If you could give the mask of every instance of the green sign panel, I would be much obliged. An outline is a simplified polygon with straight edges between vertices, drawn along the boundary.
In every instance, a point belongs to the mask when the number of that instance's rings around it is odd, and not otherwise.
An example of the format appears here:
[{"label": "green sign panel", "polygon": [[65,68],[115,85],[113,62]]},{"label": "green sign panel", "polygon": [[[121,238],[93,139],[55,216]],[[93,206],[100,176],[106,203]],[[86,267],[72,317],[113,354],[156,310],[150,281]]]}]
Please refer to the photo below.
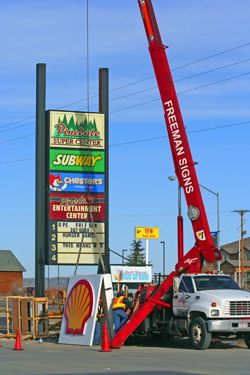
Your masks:
[{"label": "green sign panel", "polygon": [[71,171],[82,171],[101,172],[105,172],[105,168],[104,151],[90,151],[76,150],[54,149],[50,149],[50,170]]}]

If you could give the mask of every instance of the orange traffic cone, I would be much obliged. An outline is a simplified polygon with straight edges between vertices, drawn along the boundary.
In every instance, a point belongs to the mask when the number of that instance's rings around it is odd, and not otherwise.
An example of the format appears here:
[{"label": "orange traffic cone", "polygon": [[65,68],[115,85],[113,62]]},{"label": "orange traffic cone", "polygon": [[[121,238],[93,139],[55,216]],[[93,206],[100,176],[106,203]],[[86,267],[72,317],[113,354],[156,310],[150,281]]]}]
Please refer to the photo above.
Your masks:
[{"label": "orange traffic cone", "polygon": [[23,350],[21,346],[20,332],[19,327],[16,332],[16,337],[14,350]]},{"label": "orange traffic cone", "polygon": [[106,323],[104,321],[103,325],[103,329],[102,342],[102,352],[109,352],[111,351],[110,346],[109,337]]}]

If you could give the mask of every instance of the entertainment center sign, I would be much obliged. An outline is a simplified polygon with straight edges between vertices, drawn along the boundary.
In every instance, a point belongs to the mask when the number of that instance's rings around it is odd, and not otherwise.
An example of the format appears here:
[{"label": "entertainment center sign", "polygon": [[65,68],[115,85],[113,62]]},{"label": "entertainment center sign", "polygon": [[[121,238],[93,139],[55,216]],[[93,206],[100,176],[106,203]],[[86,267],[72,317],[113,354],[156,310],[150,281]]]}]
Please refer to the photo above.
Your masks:
[{"label": "entertainment center sign", "polygon": [[46,117],[47,129],[49,130],[48,145],[48,192],[47,196],[48,206],[47,220],[48,224],[48,244],[46,257],[47,264],[65,264],[69,265],[82,264],[98,264],[100,253],[105,254],[105,249],[106,193],[106,186],[107,172],[105,168],[105,130],[104,115],[99,113],[93,113],[58,111],[46,111]]}]

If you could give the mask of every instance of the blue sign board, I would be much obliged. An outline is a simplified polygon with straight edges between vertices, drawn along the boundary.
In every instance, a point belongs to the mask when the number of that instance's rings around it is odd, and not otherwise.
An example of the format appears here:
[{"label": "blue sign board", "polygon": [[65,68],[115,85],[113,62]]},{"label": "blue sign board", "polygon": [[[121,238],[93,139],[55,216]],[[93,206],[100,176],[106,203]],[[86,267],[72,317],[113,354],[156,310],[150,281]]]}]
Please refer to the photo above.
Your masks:
[{"label": "blue sign board", "polygon": [[50,191],[64,192],[95,193],[103,193],[105,188],[105,178],[104,174],[90,173],[79,173],[65,172],[61,172],[55,171],[57,172],[50,172],[50,179],[49,183],[50,187]]}]

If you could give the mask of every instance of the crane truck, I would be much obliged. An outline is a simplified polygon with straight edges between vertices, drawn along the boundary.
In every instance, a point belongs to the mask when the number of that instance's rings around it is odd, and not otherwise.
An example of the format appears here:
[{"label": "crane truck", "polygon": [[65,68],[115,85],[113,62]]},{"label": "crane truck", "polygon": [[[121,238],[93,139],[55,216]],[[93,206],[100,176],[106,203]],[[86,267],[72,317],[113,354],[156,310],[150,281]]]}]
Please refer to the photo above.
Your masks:
[{"label": "crane truck", "polygon": [[148,295],[138,309],[133,313],[128,321],[115,335],[111,341],[111,348],[120,348],[128,337],[160,306],[166,311],[164,324],[165,334],[171,336],[185,336],[189,337],[195,349],[203,350],[209,347],[212,337],[240,337],[244,339],[248,347],[250,347],[250,293],[241,290],[230,276],[219,274],[210,274],[202,273],[202,267],[204,263],[220,262],[221,258],[221,253],[214,243],[211,234],[197,176],[187,136],[166,53],[166,47],[162,42],[156,18],[151,0],[137,0],[140,9],[149,45],[149,51],[162,102],[165,120],[176,176],[184,193],[188,210],[188,217],[191,222],[195,240],[192,248],[183,255],[182,217],[178,217],[177,221],[178,229],[178,260],[174,270]]}]

